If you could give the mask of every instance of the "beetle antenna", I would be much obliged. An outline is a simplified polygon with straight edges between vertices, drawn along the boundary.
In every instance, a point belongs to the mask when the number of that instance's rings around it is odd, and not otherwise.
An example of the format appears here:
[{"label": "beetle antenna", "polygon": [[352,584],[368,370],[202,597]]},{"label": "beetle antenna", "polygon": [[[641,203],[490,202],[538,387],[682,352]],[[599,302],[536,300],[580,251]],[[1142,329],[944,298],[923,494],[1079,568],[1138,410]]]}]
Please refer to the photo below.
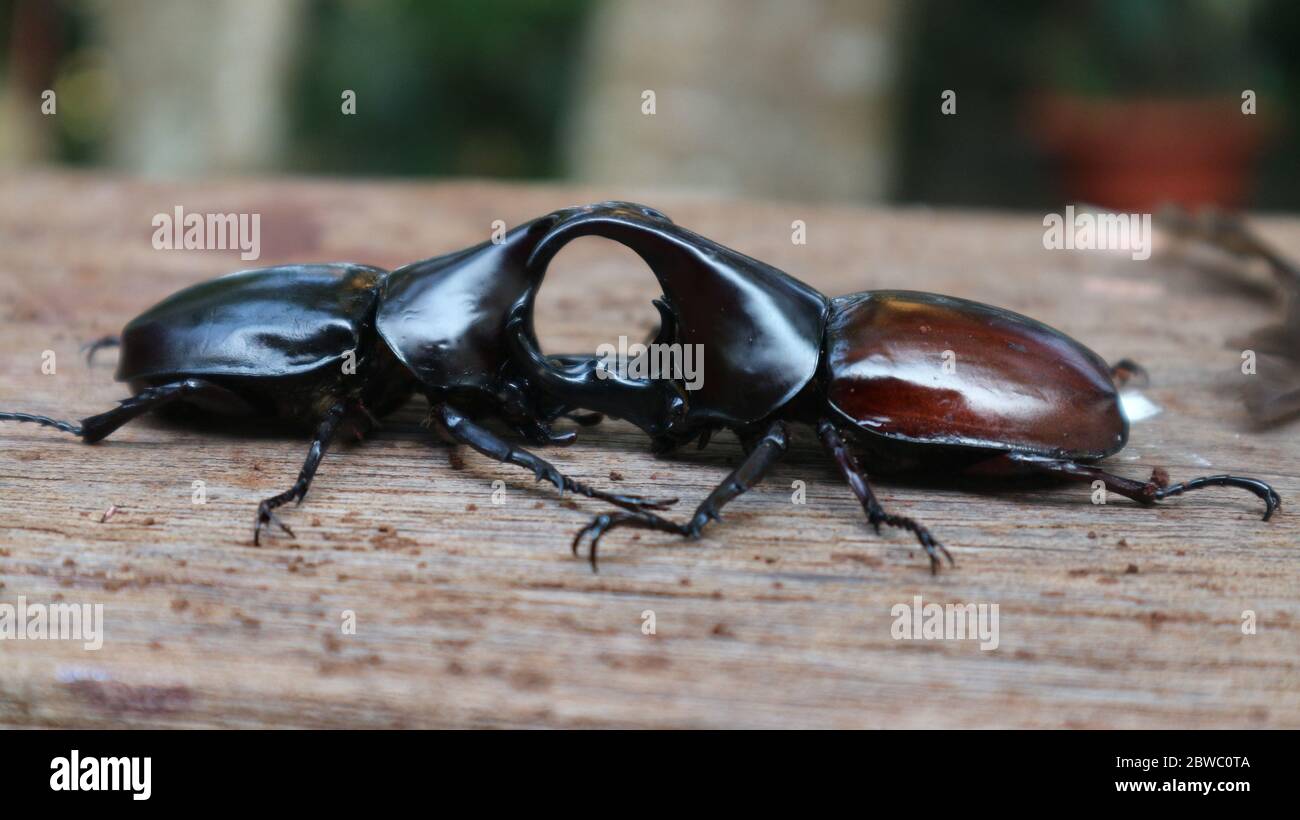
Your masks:
[{"label": "beetle antenna", "polygon": [[0,412],[0,421],[4,420],[34,423],[54,428],[67,433],[78,436],[83,436],[84,432],[81,426],[70,422],[32,414]]}]

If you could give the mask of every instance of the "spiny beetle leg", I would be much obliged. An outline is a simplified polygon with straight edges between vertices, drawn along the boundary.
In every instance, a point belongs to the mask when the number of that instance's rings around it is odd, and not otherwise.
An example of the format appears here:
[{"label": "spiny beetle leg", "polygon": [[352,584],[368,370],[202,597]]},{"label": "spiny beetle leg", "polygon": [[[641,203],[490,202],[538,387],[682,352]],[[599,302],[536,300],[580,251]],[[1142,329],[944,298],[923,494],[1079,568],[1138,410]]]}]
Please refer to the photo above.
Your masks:
[{"label": "spiny beetle leg", "polygon": [[910,518],[890,514],[885,511],[876,498],[869,484],[865,473],[837,430],[829,420],[821,420],[818,425],[818,433],[826,450],[831,456],[863,508],[869,523],[878,534],[881,524],[910,531],[915,535],[929,558],[931,573],[936,575],[941,564],[940,554],[949,561],[950,566],[955,566],[955,561],[947,549],[931,535],[927,528]]},{"label": "spiny beetle leg", "polygon": [[452,440],[469,446],[481,454],[502,463],[509,463],[532,471],[537,481],[546,480],[555,485],[560,492],[570,491],[588,497],[600,500],[631,511],[652,510],[663,510],[676,503],[677,499],[648,499],[633,495],[616,494],[594,489],[562,473],[547,461],[522,448],[515,447],[495,434],[474,422],[446,403],[440,403],[432,408],[432,418],[443,434]]},{"label": "spiny beetle leg", "polygon": [[0,420],[6,420],[35,423],[55,428],[80,437],[87,443],[95,443],[105,438],[122,426],[144,414],[161,408],[178,400],[199,395],[221,402],[232,408],[247,409],[247,403],[235,393],[217,384],[196,378],[192,378],[144,389],[134,396],[121,400],[118,407],[103,413],[83,419],[80,424],[42,416],[20,413],[0,413]]},{"label": "spiny beetle leg", "polygon": [[1008,453],[998,458],[1039,472],[1060,476],[1077,481],[1090,482],[1096,480],[1102,481],[1107,489],[1144,505],[1151,505],[1168,497],[1213,486],[1233,487],[1247,490],[1264,501],[1266,508],[1262,519],[1267,521],[1281,504],[1280,495],[1268,484],[1258,479],[1224,474],[1199,477],[1171,485],[1155,477],[1145,482],[1120,477],[1094,466],[1061,459],[1017,453]]},{"label": "spiny beetle leg", "polygon": [[773,423],[763,435],[751,443],[745,461],[723,480],[697,508],[688,524],[681,525],[645,511],[598,516],[576,534],[571,547],[576,556],[583,536],[590,536],[590,561],[595,571],[598,543],[608,530],[623,526],[667,532],[691,539],[697,539],[710,520],[721,520],[720,511],[722,507],[757,484],[786,451],[788,444],[788,432],[784,423],[778,421]]},{"label": "spiny beetle leg", "polygon": [[712,520],[721,521],[721,509],[728,503],[757,485],[786,452],[788,445],[788,429],[783,421],[774,421],[763,435],[747,442],[745,447],[747,454],[745,460],[722,481],[697,508],[685,530],[688,537],[698,538],[704,527]]},{"label": "spiny beetle leg", "polygon": [[291,528],[282,522],[274,512],[279,507],[291,501],[301,503],[307,492],[323,457],[346,415],[351,402],[339,402],[332,406],[322,419],[315,433],[306,458],[295,483],[289,490],[262,501],[259,505],[254,531],[254,546],[260,546],[260,533],[271,524],[276,525],[291,538],[296,537]]}]

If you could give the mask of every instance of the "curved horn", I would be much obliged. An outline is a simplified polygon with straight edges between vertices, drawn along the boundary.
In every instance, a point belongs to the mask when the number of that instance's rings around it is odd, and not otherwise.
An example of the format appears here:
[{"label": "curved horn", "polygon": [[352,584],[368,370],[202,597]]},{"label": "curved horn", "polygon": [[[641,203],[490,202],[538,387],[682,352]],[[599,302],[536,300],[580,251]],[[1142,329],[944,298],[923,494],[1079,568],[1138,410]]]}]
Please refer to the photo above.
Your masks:
[{"label": "curved horn", "polygon": [[793,398],[815,376],[830,301],[814,289],[771,266],[661,218],[641,206],[619,203],[594,206],[563,217],[538,241],[526,265],[539,284],[548,265],[565,244],[581,236],[594,235],[615,241],[634,251],[652,271],[661,286],[676,327],[672,343],[689,346],[706,360],[710,376],[691,392],[690,411],[693,422],[720,420],[730,423],[747,423],[763,418]]}]

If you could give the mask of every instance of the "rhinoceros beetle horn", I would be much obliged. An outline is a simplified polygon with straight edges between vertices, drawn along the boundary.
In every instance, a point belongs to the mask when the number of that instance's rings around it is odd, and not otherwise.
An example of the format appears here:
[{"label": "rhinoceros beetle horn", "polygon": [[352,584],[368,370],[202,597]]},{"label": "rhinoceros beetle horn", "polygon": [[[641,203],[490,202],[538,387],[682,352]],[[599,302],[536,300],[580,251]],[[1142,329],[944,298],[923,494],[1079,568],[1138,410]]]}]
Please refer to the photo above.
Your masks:
[{"label": "rhinoceros beetle horn", "polygon": [[[670,392],[684,398],[687,428],[724,424],[746,424],[764,418],[793,398],[816,375],[829,302],[821,293],[773,267],[678,226],[650,208],[629,203],[604,203],[562,215],[538,241],[526,265],[534,284],[520,303],[530,331],[533,297],[550,262],[565,244],[580,236],[595,235],[621,243],[639,255],[660,282],[664,296],[655,302],[662,321],[655,343],[695,346],[690,350],[703,365],[703,377],[683,391],[683,383],[674,383]],[[585,385],[587,395],[613,390],[624,396],[650,396],[646,385],[603,379]],[[571,378],[565,386],[574,389]]]}]

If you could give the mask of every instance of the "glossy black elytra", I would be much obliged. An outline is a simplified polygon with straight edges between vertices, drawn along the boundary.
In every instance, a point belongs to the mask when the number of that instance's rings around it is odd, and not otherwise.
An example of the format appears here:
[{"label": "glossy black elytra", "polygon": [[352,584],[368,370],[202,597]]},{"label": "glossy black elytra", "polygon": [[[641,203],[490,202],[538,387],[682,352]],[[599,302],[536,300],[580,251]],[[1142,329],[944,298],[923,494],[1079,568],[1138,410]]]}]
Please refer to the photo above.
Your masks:
[{"label": "glossy black elytra", "polygon": [[[576,534],[573,550],[589,535],[593,569],[600,538],[613,527],[634,526],[696,538],[723,506],[758,483],[787,449],[789,421],[812,425],[877,532],[882,524],[913,531],[936,571],[946,550],[917,521],[885,512],[872,492],[860,457],[871,472],[910,468],[991,474],[1040,473],[1093,483],[1145,505],[1208,485],[1244,488],[1264,500],[1266,521],[1281,502],[1275,490],[1258,479],[1219,474],[1170,485],[1159,470],[1146,483],[1112,475],[1093,463],[1124,448],[1129,431],[1111,369],[1093,352],[1058,331],[1022,315],[961,299],[910,291],[871,291],[830,299],[777,269],[682,228],[649,208],[625,205],[584,209],[563,215],[539,238],[527,263],[529,285],[512,311],[506,335],[512,358],[524,380],[558,403],[629,420],[649,434],[656,450],[668,450],[726,428],[737,432],[746,453],[744,461],[700,504],[688,523],[679,524],[643,509],[600,516]],[[685,390],[682,378],[632,378],[595,359],[547,357],[538,348],[532,322],[534,300],[548,264],[567,242],[589,234],[623,243],[643,259],[663,289],[657,345],[702,345],[706,375],[698,391]]]},{"label": "glossy black elytra", "polygon": [[[527,450],[514,446],[474,421],[484,417],[497,417],[534,444],[569,444],[576,434],[553,432],[551,422],[566,414],[585,424],[599,417],[571,415],[571,407],[541,394],[512,372],[502,337],[509,310],[531,284],[525,264],[536,243],[557,221],[585,209],[569,209],[520,225],[500,240],[419,262],[391,271],[353,264],[296,265],[238,272],[184,289],[129,322],[121,334],[93,344],[92,348],[121,344],[117,379],[128,383],[134,394],[110,411],[75,422],[16,412],[0,412],[0,419],[52,426],[94,444],[141,414],[184,405],[210,415],[284,419],[316,428],[299,477],[289,490],[260,502],[254,532],[254,544],[272,521],[292,537],[293,533],[273,512],[290,501],[302,502],[327,447],[345,422],[360,431],[419,391],[430,400],[430,422],[446,440],[466,444],[488,457],[532,470],[538,480],[631,510],[662,509],[673,502],[598,491],[567,476]],[[618,203],[603,203],[592,208],[618,212]]]}]

